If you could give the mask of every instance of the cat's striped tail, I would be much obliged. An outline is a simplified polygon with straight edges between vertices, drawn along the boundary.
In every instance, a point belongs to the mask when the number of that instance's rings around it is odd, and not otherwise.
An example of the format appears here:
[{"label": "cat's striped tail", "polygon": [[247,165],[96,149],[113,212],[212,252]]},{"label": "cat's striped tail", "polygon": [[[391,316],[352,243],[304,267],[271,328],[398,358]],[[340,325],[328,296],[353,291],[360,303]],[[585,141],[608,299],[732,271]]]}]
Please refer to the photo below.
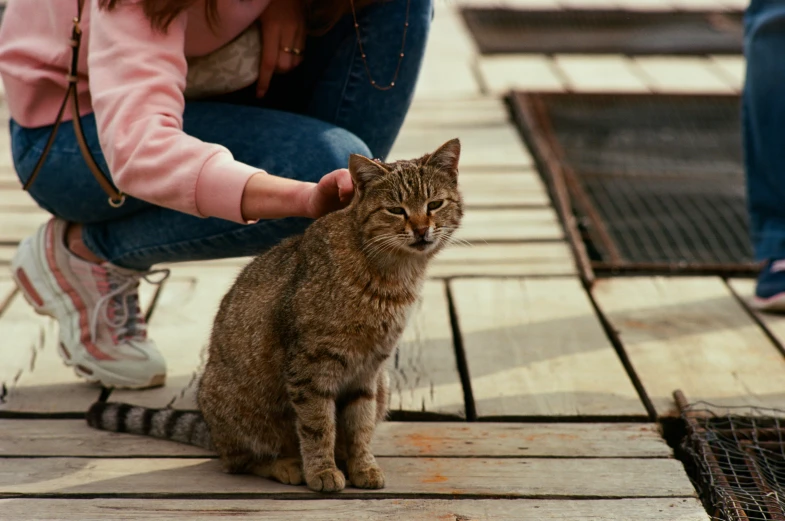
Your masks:
[{"label": "cat's striped tail", "polygon": [[109,402],[96,402],[91,406],[86,415],[87,424],[97,429],[115,432],[122,432],[159,438],[192,445],[212,450],[212,445],[207,424],[199,412],[170,409],[152,409],[123,403]]}]

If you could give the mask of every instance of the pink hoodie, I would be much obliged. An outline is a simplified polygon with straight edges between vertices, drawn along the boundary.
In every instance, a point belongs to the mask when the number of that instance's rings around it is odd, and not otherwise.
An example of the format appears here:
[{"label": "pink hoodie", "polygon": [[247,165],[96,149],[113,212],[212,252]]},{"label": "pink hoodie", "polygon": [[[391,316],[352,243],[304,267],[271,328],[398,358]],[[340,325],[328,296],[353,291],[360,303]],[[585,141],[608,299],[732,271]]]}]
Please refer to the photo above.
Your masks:
[{"label": "pink hoodie", "polygon": [[[116,186],[130,195],[157,205],[204,217],[214,216],[242,223],[241,198],[246,182],[258,169],[235,160],[229,150],[222,146],[203,142],[184,133],[182,127],[187,57],[207,54],[229,42],[258,18],[270,0],[218,0],[220,27],[213,32],[208,28],[204,15],[204,0],[200,0],[190,9],[179,16],[164,35],[154,31],[142,11],[140,0],[126,0],[110,12],[98,8],[98,0],[86,0],[82,24],[84,33],[80,59],[79,99],[83,115],[95,112],[100,143]],[[78,0],[9,0],[0,31],[0,74],[4,84],[11,117],[23,127],[38,127],[52,124],[66,89],[66,75],[71,52],[69,39]]]}]

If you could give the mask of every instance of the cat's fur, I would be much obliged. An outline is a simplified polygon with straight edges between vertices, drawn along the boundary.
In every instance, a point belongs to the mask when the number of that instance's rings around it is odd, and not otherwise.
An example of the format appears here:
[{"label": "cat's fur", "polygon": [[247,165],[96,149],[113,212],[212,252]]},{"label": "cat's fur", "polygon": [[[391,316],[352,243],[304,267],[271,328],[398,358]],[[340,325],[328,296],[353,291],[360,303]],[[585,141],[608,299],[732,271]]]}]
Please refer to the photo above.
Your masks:
[{"label": "cat's fur", "polygon": [[295,485],[305,481],[313,491],[339,491],[345,487],[344,467],[352,485],[362,488],[383,488],[384,476],[369,447],[377,423],[387,415],[388,387],[384,363],[394,350],[422,286],[428,261],[447,243],[462,219],[462,202],[457,183],[460,144],[456,138],[420,159],[386,164],[353,154],[349,163],[356,190],[350,206],[316,220],[303,235],[287,239],[247,265],[223,299],[214,322],[207,363],[199,386],[198,403],[204,422],[197,413],[166,410],[156,411],[120,404],[96,403],[88,414],[88,422],[97,427],[156,435],[215,449],[228,472],[250,472]]}]

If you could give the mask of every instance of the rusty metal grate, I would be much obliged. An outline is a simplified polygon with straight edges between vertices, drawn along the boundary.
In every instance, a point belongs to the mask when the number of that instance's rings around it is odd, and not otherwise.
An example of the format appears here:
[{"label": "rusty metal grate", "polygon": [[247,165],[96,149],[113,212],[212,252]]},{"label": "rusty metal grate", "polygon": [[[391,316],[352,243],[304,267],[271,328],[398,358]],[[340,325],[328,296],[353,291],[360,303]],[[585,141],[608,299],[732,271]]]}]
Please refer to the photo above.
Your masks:
[{"label": "rusty metal grate", "polygon": [[729,408],[722,414],[717,412],[717,407],[701,402],[690,404],[681,391],[675,391],[674,396],[688,431],[681,448],[687,455],[687,467],[692,471],[693,479],[713,519],[725,521],[753,521],[766,520],[785,521],[785,420],[785,411],[753,407]]},{"label": "rusty metal grate", "polygon": [[670,54],[738,54],[742,52],[743,32],[742,28],[743,12],[654,12],[611,10],[525,10],[498,8],[464,8],[461,13],[482,54],[505,53],[607,53],[635,55]]},{"label": "rusty metal grate", "polygon": [[740,128],[739,97],[734,95],[652,95],[552,94],[518,93],[514,98],[518,122],[545,175],[553,187],[555,178],[563,179],[569,202],[567,211],[572,212],[582,228],[582,238],[591,254],[590,263],[593,270],[690,271],[749,274],[757,271],[749,236]]}]

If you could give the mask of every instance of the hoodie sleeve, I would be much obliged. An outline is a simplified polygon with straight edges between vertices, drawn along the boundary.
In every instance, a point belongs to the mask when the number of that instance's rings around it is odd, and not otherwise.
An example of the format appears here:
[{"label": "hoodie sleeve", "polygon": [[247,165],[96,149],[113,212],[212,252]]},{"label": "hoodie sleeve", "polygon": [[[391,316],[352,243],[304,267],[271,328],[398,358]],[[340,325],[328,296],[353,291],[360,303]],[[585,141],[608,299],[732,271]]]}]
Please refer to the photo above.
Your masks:
[{"label": "hoodie sleeve", "polygon": [[88,66],[90,91],[98,129],[99,140],[115,184],[127,194],[150,203],[201,217],[216,217],[242,223],[241,206],[242,193],[249,178],[261,170],[235,160],[229,150],[217,144],[206,143],[183,132],[184,92],[187,70],[184,48],[187,13],[182,13],[170,26],[165,34],[152,29],[138,1],[121,2],[111,11],[99,9],[96,2],[91,2]]}]

